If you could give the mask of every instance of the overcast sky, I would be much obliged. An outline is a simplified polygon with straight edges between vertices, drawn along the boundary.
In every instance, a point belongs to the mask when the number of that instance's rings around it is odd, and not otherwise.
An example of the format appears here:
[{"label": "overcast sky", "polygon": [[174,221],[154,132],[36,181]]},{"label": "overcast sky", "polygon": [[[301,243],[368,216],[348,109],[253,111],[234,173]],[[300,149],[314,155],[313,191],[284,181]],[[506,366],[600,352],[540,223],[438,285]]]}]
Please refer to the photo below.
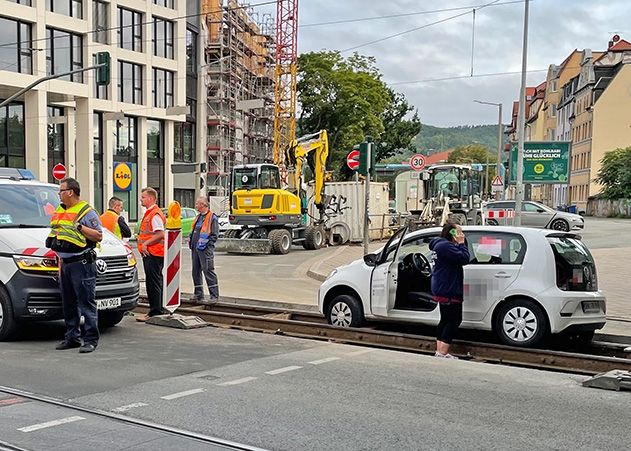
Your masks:
[{"label": "overcast sky", "polygon": [[[445,81],[426,81],[450,77],[469,76],[471,71],[472,10],[455,8],[486,5],[494,0],[299,0],[299,53],[322,50],[344,50],[401,32],[465,13],[463,16],[380,42],[356,49],[360,54],[374,56],[386,82],[403,94],[418,110],[423,123],[440,126],[484,124],[497,123],[497,107],[474,104],[473,99],[504,103],[504,123],[509,123],[511,102],[519,97],[520,74],[487,76]],[[545,80],[547,67],[551,64],[559,64],[575,49],[604,50],[615,32],[631,41],[631,0],[530,0],[528,71],[543,69],[529,74],[526,81],[531,87]],[[508,3],[512,0],[499,0],[497,5],[476,10],[474,75],[520,71],[524,12],[524,2]],[[452,11],[318,26],[308,25],[334,21],[448,9]],[[353,50],[342,53],[347,57]]]}]

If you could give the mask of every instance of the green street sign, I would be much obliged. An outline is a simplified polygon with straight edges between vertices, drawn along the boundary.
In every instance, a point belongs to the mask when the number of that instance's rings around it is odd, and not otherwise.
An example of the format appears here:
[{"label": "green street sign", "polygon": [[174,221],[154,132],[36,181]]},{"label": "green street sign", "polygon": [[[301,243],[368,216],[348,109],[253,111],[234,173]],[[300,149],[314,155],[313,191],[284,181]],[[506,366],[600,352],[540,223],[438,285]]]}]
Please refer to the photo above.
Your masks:
[{"label": "green street sign", "polygon": [[[524,165],[523,178],[523,182],[537,184],[545,183],[564,184],[569,184],[570,166],[570,142],[560,141],[539,141],[537,142],[529,141],[524,143],[524,152],[523,159]],[[511,143],[510,170],[510,183],[516,183],[517,165],[517,143]]]}]

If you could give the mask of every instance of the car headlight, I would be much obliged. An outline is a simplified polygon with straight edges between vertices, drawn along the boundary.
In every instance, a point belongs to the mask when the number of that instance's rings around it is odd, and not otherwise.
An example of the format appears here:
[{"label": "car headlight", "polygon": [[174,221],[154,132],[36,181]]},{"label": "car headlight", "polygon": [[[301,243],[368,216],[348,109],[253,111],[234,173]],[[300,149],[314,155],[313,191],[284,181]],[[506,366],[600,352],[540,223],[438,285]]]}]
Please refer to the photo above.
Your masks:
[{"label": "car headlight", "polygon": [[13,257],[16,264],[20,270],[28,272],[48,272],[46,273],[58,272],[59,268],[58,262],[56,257],[42,257],[32,256],[18,255]]},{"label": "car headlight", "polygon": [[127,255],[128,265],[130,267],[136,266],[137,263],[135,257],[133,253],[128,251]]},{"label": "car headlight", "polygon": [[326,280],[330,278],[335,275],[338,271],[337,269],[333,269],[326,278],[325,280]]}]

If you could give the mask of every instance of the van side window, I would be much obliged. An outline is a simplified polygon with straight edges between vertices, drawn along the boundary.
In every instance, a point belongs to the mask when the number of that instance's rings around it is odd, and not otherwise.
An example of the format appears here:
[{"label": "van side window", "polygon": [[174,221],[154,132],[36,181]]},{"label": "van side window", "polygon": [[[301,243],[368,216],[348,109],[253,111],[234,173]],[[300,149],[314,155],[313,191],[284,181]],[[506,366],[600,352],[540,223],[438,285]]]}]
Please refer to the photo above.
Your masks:
[{"label": "van side window", "polygon": [[466,238],[471,256],[471,264],[522,264],[526,251],[526,244],[523,238],[517,234],[498,232],[471,232],[466,234]]}]

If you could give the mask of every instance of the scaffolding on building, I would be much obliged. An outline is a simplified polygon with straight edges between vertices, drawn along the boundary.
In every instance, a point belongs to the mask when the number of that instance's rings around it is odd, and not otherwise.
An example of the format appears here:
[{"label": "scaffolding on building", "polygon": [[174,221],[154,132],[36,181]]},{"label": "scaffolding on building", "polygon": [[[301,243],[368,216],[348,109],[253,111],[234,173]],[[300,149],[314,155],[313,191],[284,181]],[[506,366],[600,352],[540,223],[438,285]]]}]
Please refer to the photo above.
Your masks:
[{"label": "scaffolding on building", "polygon": [[[204,0],[204,9],[209,34],[206,47],[207,93],[207,193],[212,196],[228,196],[231,169],[238,164],[266,162],[272,159],[273,145],[274,89],[274,21],[270,14],[259,15],[246,5],[234,0]],[[257,100],[257,107],[242,102]]]}]

